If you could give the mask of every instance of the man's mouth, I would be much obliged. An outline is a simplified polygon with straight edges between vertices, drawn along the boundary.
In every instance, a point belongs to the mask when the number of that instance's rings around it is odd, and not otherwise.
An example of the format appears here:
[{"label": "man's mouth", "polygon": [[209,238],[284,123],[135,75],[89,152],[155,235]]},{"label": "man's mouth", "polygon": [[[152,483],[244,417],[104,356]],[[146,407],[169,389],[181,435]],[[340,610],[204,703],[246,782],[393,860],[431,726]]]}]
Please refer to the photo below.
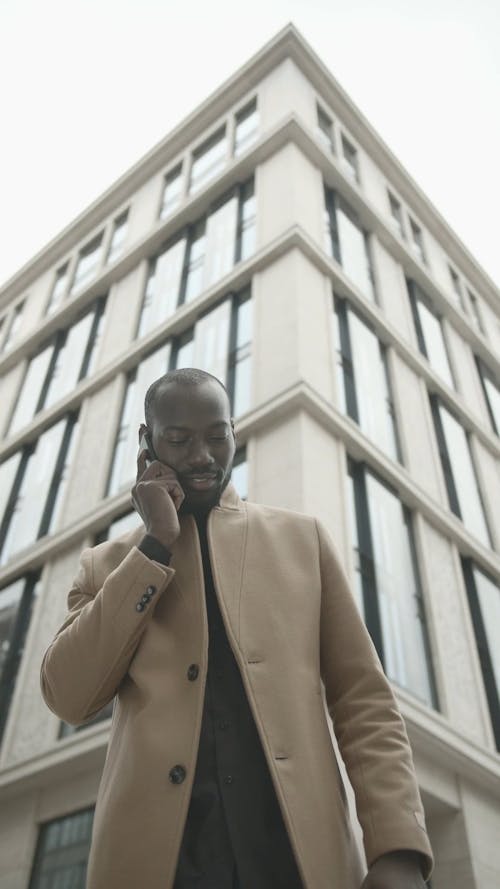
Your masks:
[{"label": "man's mouth", "polygon": [[211,474],[199,474],[201,475],[188,477],[184,482],[185,486],[193,490],[201,491],[208,490],[215,486],[217,483],[217,475]]}]

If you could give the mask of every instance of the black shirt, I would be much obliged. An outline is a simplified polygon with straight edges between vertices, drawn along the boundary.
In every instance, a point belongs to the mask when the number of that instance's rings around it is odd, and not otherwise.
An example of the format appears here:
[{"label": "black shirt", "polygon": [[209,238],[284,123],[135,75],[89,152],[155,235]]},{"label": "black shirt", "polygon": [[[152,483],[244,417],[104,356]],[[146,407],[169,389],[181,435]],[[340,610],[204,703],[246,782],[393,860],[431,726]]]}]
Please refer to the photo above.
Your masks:
[{"label": "black shirt", "polygon": [[206,517],[196,517],[201,544],[209,634],[208,670],[199,748],[191,799],[179,855],[174,889],[303,889],[259,737],[247,699],[238,666],[229,644],[215,594],[206,534]]}]

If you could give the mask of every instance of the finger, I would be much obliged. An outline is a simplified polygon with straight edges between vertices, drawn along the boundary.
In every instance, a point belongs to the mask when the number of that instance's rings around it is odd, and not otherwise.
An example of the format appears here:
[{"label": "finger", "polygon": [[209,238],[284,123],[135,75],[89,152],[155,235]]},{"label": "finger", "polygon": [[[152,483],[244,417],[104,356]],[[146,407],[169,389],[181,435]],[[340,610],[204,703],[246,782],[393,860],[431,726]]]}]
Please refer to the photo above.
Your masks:
[{"label": "finger", "polygon": [[137,479],[141,478],[147,468],[147,459],[145,450],[140,450],[138,454],[137,461]]},{"label": "finger", "polygon": [[175,507],[177,512],[185,498],[184,492],[179,483],[176,483],[168,487],[168,491],[174,502]]}]

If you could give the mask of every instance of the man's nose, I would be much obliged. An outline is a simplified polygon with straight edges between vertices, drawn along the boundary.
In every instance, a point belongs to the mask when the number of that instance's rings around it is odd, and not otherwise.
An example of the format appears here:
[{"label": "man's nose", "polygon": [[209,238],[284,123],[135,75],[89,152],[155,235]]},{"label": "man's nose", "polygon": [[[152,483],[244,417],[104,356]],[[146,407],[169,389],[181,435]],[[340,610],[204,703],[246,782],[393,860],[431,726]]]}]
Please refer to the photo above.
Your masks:
[{"label": "man's nose", "polygon": [[206,442],[193,442],[190,449],[187,462],[188,462],[189,466],[197,468],[208,467],[214,463],[213,457],[211,455]]}]

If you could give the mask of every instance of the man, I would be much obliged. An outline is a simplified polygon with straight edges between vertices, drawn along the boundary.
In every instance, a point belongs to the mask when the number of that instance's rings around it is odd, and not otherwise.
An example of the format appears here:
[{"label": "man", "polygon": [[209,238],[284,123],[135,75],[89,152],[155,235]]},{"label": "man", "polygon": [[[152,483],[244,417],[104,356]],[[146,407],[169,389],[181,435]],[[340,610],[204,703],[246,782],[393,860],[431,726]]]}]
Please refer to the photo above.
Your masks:
[{"label": "man", "polygon": [[[227,393],[217,378],[192,369],[170,372],[151,385],[146,396],[145,425],[140,425],[137,481],[131,496],[145,526],[82,553],[79,573],[68,596],[69,614],[43,658],[40,681],[46,703],[62,720],[81,725],[115,697],[109,747],[97,798],[87,889],[360,889],[422,889],[433,863],[404,725],[327,533],[312,517],[241,501],[230,481],[236,442]],[[364,881],[358,871],[344,794],[323,705],[322,682],[342,755],[355,793],[369,869]]]}]

